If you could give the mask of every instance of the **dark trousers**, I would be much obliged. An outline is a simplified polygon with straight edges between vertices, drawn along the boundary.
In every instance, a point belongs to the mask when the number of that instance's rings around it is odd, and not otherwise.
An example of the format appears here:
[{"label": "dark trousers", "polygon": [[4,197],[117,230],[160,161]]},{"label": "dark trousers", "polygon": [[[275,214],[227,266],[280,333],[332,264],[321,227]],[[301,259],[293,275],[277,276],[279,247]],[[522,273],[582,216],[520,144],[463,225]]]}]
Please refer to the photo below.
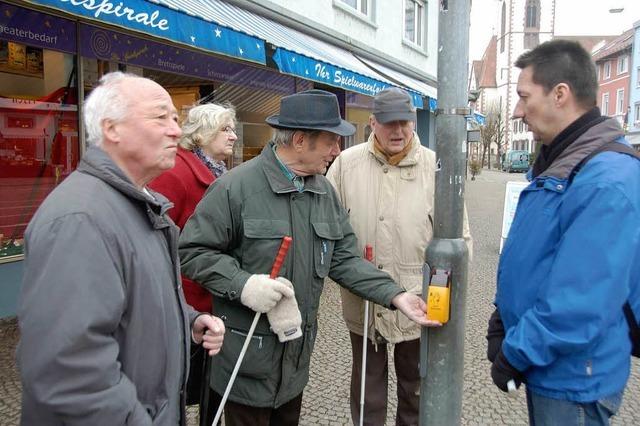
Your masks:
[{"label": "dark trousers", "polygon": [[[254,407],[227,400],[224,409],[224,418],[226,426],[297,426],[299,423],[302,401],[302,392],[297,397],[277,408],[265,407]],[[221,399],[220,395],[216,394],[219,399]],[[213,395],[216,392],[211,391]]]},{"label": "dark trousers", "polygon": [[[395,424],[399,426],[418,425],[419,419],[419,390],[420,386],[419,367],[419,339],[394,344],[394,365],[397,378],[397,393],[398,405]],[[377,350],[369,339],[367,345],[367,360],[365,386],[364,425],[377,426],[385,424],[387,412],[388,366],[387,344],[378,344]],[[350,402],[351,414],[354,425],[359,424],[360,412],[360,396],[362,353],[362,336],[350,332],[353,362],[351,381]]]}]

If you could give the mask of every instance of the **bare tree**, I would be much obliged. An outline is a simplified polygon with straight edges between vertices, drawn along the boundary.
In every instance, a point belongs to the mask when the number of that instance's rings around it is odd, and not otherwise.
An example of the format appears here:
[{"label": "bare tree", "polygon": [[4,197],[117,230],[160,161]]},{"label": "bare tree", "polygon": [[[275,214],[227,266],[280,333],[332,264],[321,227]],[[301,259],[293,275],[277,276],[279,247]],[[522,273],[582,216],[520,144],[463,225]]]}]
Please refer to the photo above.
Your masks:
[{"label": "bare tree", "polygon": [[491,146],[494,142],[497,146],[498,158],[500,158],[502,150],[502,140],[504,136],[504,125],[498,105],[495,103],[490,104],[486,114],[485,123],[480,129],[481,133],[481,137],[482,155],[481,162],[484,166],[486,158],[488,168],[491,169],[491,160],[490,156],[491,150]]}]

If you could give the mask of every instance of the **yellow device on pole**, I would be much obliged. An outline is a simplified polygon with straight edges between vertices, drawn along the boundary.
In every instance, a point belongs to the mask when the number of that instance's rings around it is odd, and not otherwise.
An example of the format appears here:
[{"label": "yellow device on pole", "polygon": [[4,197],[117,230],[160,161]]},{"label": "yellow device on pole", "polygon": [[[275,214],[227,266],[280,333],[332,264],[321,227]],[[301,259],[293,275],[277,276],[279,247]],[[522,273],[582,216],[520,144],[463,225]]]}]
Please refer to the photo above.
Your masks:
[{"label": "yellow device on pole", "polygon": [[426,303],[427,305],[427,319],[438,321],[443,324],[449,321],[450,306],[451,272],[443,269],[434,269],[431,272]]}]

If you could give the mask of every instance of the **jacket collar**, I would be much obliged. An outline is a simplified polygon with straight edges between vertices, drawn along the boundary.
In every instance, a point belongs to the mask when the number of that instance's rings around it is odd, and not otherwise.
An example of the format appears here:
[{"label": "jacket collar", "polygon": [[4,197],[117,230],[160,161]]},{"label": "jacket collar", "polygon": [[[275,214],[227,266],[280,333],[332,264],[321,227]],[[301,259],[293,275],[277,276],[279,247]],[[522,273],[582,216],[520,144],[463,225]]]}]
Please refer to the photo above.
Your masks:
[{"label": "jacket collar", "polygon": [[173,205],[168,199],[161,194],[147,188],[151,196],[137,188],[120,168],[115,163],[107,153],[100,148],[95,146],[90,146],[87,150],[77,168],[78,171],[95,177],[103,181],[134,202],[142,205],[146,205],[146,210],[150,220],[156,229],[162,228],[168,226],[168,222],[164,219],[166,213]]},{"label": "jacket collar", "polygon": [[[270,141],[263,149],[259,157],[262,162],[263,169],[270,187],[274,193],[283,193],[298,192],[292,181],[287,178],[279,165],[273,149],[274,142]],[[318,175],[304,176],[304,187],[302,192],[310,192],[320,194],[326,194],[327,192],[320,184]]]},{"label": "jacket collar", "polygon": [[[421,144],[420,140],[418,136],[414,130],[413,136],[410,142],[411,146],[410,150],[404,158],[398,163],[397,167],[402,167],[413,166],[418,163],[417,156]],[[375,134],[372,132],[369,137],[367,144],[367,149],[380,163],[385,164],[389,164],[385,157],[376,151],[375,146]]]},{"label": "jacket collar", "polygon": [[179,147],[177,152],[177,156],[181,158],[186,164],[193,173],[195,177],[199,182],[205,186],[209,186],[215,179],[215,177],[211,171],[202,162],[194,153],[181,147]]},{"label": "jacket collar", "polygon": [[617,120],[613,118],[608,118],[603,121],[593,126],[579,137],[564,150],[553,162],[549,167],[540,174],[540,177],[554,177],[560,179],[568,179],[572,171],[583,159],[602,146],[623,136],[623,132]]}]

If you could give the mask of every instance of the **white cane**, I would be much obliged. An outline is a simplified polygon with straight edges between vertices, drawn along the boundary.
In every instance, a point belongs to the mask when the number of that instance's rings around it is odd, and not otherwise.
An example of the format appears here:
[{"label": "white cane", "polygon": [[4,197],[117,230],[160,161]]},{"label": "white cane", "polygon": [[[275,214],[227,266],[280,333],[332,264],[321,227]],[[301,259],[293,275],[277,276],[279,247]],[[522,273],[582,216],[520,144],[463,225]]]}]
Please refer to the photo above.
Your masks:
[{"label": "white cane", "polygon": [[[359,425],[362,426],[363,424],[364,413],[365,397],[366,368],[367,356],[367,348],[369,313],[369,301],[365,299],[364,316],[364,324],[362,348],[361,382],[360,391],[360,412]],[[364,258],[373,263],[373,250],[371,245],[366,245]]]},{"label": "white cane", "polygon": [[[224,406],[228,397],[246,352],[259,320],[261,314],[260,312],[256,312],[252,323],[230,378],[212,424],[212,426],[217,425],[223,412]],[[292,237],[284,236],[270,273],[270,278],[275,279],[278,275],[280,269],[283,263],[289,248],[292,241]]]}]

